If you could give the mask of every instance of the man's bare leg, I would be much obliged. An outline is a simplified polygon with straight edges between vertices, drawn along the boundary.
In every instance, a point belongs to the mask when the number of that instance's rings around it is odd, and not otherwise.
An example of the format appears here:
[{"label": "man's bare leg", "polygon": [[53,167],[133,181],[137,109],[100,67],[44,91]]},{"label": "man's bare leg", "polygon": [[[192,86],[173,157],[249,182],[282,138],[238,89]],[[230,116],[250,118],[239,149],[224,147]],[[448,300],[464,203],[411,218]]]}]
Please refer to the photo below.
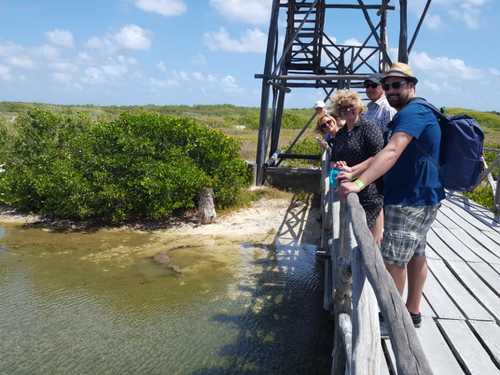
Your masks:
[{"label": "man's bare leg", "polygon": [[428,271],[426,259],[425,255],[421,256],[413,256],[409,263],[407,267],[408,279],[408,295],[406,304],[408,311],[415,314],[420,312],[420,305],[422,297],[423,288],[425,283]]},{"label": "man's bare leg", "polygon": [[406,267],[395,264],[390,264],[386,263],[386,268],[392,277],[401,296],[403,295],[406,279]]}]

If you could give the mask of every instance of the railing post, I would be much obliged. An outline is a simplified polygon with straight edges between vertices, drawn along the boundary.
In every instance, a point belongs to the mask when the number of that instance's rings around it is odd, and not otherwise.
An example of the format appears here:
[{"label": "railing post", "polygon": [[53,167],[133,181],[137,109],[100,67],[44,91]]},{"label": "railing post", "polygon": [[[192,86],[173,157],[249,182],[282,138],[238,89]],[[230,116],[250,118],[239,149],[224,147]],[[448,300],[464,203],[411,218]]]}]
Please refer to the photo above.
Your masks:
[{"label": "railing post", "polygon": [[345,201],[342,201],[340,205],[340,235],[338,248],[335,254],[334,271],[333,273],[335,281],[334,304],[334,317],[335,321],[334,344],[332,375],[345,375],[347,357],[346,355],[344,339],[339,318],[341,314],[346,314],[350,316],[352,311],[352,285],[351,287],[350,257],[352,246],[352,238],[349,213],[347,209]]}]

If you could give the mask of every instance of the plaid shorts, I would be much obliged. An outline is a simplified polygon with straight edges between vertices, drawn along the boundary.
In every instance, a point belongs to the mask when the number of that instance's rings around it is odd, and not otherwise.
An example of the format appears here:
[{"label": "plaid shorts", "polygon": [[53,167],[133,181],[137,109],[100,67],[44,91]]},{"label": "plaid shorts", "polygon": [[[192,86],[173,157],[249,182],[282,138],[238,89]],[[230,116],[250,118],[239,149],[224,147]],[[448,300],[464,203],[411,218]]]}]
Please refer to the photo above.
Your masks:
[{"label": "plaid shorts", "polygon": [[382,255],[386,263],[397,264],[403,266],[407,264],[413,256],[421,256],[425,255],[426,239],[427,233],[431,226],[435,218],[440,204],[432,206],[410,206],[390,205],[384,206],[384,233],[381,248]]}]

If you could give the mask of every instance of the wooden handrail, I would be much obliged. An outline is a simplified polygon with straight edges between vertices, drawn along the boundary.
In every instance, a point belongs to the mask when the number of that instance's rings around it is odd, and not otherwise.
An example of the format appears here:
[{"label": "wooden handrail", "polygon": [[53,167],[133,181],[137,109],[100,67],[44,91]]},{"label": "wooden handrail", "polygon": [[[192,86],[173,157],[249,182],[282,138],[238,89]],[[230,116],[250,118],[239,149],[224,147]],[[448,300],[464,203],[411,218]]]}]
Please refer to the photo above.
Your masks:
[{"label": "wooden handrail", "polygon": [[411,318],[401,298],[392,278],[386,270],[381,254],[368,228],[365,213],[359,202],[357,194],[352,193],[347,196],[347,205],[351,218],[353,230],[361,252],[361,260],[368,279],[375,293],[381,311],[387,324],[396,360],[398,374],[403,375],[433,374],[417,335]]},{"label": "wooden handrail", "polygon": [[332,375],[348,374],[352,375],[371,374],[376,375],[380,373],[381,350],[378,317],[379,307],[387,324],[396,360],[398,375],[431,375],[432,371],[425,356],[411,319],[392,279],[385,267],[379,248],[375,243],[367,225],[365,213],[356,194],[350,193],[346,199],[340,202],[340,212],[333,207],[338,204],[336,194],[329,189],[328,176],[330,154],[326,154],[323,160],[323,187],[330,190],[327,195],[323,189],[322,204],[331,208],[322,210],[323,222],[332,217],[330,234],[337,232],[339,236],[330,241],[330,258],[326,260],[332,273],[330,290],[333,294],[333,308],[335,323]]}]

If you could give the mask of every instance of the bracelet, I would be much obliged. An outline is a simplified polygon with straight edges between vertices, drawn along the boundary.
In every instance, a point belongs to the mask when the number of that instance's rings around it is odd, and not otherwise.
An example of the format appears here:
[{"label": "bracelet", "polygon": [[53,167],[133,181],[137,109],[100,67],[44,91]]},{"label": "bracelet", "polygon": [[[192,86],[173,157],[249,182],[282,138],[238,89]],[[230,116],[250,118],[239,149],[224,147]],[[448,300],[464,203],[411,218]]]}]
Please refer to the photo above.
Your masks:
[{"label": "bracelet", "polygon": [[365,183],[361,180],[359,179],[357,179],[353,181],[357,186],[361,191],[365,186]]}]

